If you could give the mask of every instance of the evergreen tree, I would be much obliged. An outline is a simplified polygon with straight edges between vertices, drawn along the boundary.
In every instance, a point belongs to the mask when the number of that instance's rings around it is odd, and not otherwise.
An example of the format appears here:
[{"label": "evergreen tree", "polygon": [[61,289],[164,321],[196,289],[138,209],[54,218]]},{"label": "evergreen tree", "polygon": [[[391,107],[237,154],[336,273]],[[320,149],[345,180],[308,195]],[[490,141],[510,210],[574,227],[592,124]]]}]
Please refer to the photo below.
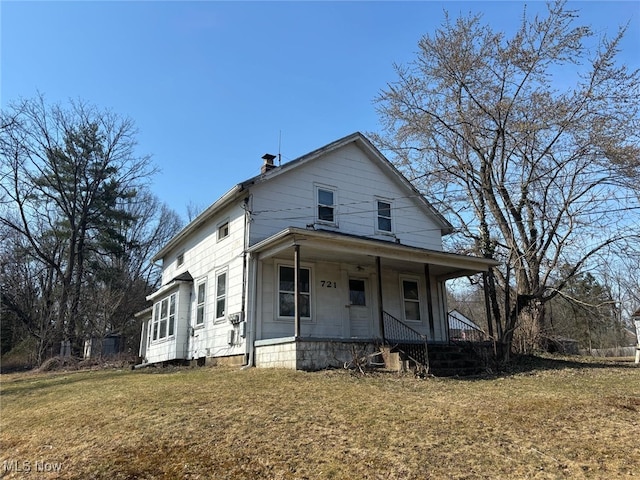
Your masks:
[{"label": "evergreen tree", "polygon": [[[40,350],[52,352],[61,340],[70,341],[74,354],[80,354],[85,337],[93,335],[101,336],[131,319],[134,309],[144,306],[144,298],[154,286],[149,261],[152,251],[176,232],[180,222],[175,214],[161,205],[147,190],[146,184],[154,172],[149,156],[136,156],[135,128],[132,121],[82,102],[71,102],[68,107],[46,105],[42,96],[12,104],[2,115],[0,138],[1,171],[0,180],[0,221],[8,235],[15,239],[3,252],[6,262],[3,283],[12,285],[2,300],[2,308],[40,339]],[[142,210],[135,206],[143,202],[150,207]],[[137,223],[144,223],[147,229],[141,230]],[[119,310],[119,321],[113,320]]]}]

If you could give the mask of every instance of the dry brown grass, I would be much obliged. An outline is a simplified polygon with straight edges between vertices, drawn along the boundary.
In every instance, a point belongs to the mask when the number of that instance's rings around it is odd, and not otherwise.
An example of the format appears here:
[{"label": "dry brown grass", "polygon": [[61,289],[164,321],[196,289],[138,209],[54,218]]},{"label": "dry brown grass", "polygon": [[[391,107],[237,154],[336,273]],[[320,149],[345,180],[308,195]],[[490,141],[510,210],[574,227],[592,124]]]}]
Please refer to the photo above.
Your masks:
[{"label": "dry brown grass", "polygon": [[[311,373],[276,370],[237,370],[225,368],[122,370],[58,373],[37,373],[2,376],[0,450],[3,463],[0,478],[129,479],[280,479],[571,478],[630,478],[640,475],[640,370],[629,364],[578,363],[544,360],[522,367],[519,373],[490,379],[420,379],[392,374],[356,376],[342,370]],[[61,463],[60,473],[36,472],[36,462]],[[15,472],[15,465],[32,467],[30,472]]]}]

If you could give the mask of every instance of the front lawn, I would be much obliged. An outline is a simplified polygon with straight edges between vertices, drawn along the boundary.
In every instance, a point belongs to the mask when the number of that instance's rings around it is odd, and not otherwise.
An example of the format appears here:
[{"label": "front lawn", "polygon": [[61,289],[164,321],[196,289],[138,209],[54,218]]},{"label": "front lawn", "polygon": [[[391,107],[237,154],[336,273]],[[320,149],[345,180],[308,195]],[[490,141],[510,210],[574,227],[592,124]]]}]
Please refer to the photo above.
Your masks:
[{"label": "front lawn", "polygon": [[568,478],[632,478],[640,474],[640,369],[629,363],[586,362],[540,359],[510,375],[480,379],[421,379],[389,373],[358,376],[345,371],[303,372],[255,369],[241,370],[217,367],[29,373],[1,376],[0,478],[131,479],[283,479]]}]

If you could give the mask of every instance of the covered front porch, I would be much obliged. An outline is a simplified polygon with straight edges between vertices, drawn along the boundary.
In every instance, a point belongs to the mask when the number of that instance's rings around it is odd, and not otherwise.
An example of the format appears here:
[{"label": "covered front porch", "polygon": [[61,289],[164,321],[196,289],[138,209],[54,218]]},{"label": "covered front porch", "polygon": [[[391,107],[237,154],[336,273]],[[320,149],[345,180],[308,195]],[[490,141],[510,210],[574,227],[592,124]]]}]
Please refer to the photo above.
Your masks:
[{"label": "covered front porch", "polygon": [[275,366],[309,370],[333,366],[352,358],[355,352],[372,351],[392,338],[387,331],[390,317],[431,343],[447,344],[449,340],[445,282],[450,279],[486,271],[496,263],[489,260],[402,245],[391,239],[385,241],[325,231],[289,228],[249,248],[250,278],[256,287],[254,297],[249,299],[248,324],[251,331],[248,354],[256,366]]}]

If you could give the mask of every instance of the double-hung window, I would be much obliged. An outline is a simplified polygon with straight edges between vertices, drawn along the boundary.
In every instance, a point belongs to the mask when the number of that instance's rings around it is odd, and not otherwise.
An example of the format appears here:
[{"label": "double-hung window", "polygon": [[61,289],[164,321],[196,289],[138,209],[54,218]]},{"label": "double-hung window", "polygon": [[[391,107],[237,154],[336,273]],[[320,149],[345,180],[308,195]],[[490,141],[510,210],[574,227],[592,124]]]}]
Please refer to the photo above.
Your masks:
[{"label": "double-hung window", "polygon": [[227,273],[225,270],[224,272],[218,273],[216,277],[216,320],[220,320],[224,318],[226,313],[227,280]]},{"label": "double-hung window", "polygon": [[175,335],[176,302],[177,294],[175,293],[155,304],[153,316],[153,328],[152,340],[159,340]]},{"label": "double-hung window", "polygon": [[322,186],[316,187],[317,205],[317,221],[323,223],[336,224],[336,193],[334,189]]},{"label": "double-hung window", "polygon": [[[289,317],[293,318],[295,314],[295,269],[292,267],[279,265],[278,292],[278,313],[279,317]],[[307,268],[300,268],[299,288],[300,292],[300,318],[311,319],[311,313],[310,270]]]},{"label": "double-hung window", "polygon": [[402,290],[404,306],[404,314],[405,320],[418,322],[421,321],[420,311],[419,290],[419,285],[416,280],[402,279]]},{"label": "double-hung window", "polygon": [[391,210],[392,206],[389,201],[381,200],[376,200],[377,211],[376,226],[377,230],[382,232],[392,233],[392,223]]},{"label": "double-hung window", "polygon": [[196,326],[204,324],[205,316],[205,311],[206,289],[206,282],[202,281],[204,282],[199,283],[197,289],[197,295],[196,318]]}]

